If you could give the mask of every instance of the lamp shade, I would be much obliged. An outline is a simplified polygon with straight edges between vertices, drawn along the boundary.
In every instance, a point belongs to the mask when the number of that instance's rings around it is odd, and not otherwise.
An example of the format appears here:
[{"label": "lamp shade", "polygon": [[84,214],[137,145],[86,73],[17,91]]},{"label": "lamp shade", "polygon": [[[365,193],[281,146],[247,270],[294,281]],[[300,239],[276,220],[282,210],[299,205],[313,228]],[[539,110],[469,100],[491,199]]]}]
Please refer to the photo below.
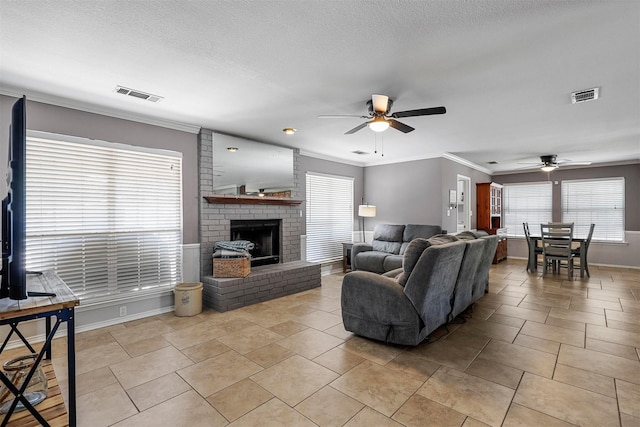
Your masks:
[{"label": "lamp shade", "polygon": [[358,210],[358,215],[361,217],[375,217],[376,215],[376,206],[372,205],[359,205]]}]

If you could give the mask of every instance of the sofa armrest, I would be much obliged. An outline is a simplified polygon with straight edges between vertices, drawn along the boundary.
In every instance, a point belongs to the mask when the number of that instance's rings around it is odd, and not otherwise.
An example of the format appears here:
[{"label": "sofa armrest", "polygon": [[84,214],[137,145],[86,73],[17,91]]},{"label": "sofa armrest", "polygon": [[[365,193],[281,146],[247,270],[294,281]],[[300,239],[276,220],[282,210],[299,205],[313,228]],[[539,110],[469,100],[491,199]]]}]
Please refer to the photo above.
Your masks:
[{"label": "sofa armrest", "polygon": [[373,249],[372,245],[365,243],[356,243],[352,245],[351,254],[351,266],[353,271],[358,270],[356,258],[357,254],[361,252],[369,251],[373,250]]},{"label": "sofa armrest", "polygon": [[342,311],[356,316],[361,313],[367,313],[369,318],[379,323],[396,324],[415,322],[418,315],[412,304],[404,293],[404,289],[396,280],[373,273],[364,271],[355,271],[344,276],[342,287]]}]

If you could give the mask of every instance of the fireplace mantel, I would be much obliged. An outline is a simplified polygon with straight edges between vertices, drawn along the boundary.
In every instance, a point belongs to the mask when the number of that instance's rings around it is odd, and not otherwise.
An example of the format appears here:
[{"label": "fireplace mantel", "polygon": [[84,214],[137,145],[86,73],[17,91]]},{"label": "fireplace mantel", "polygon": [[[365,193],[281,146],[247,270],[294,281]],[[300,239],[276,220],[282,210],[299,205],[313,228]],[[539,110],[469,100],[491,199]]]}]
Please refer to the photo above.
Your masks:
[{"label": "fireplace mantel", "polygon": [[305,200],[281,197],[264,197],[240,195],[237,196],[233,195],[215,195],[213,196],[204,196],[204,199],[210,204],[253,204],[276,205],[287,205],[292,206],[299,205]]}]

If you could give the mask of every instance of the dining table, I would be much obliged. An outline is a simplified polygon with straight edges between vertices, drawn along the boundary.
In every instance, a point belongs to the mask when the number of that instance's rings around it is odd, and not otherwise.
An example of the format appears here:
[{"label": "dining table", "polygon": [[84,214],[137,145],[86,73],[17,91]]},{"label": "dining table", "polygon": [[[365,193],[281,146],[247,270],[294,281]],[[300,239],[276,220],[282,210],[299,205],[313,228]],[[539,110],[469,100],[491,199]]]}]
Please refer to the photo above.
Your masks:
[{"label": "dining table", "polygon": [[[536,247],[541,247],[542,236],[530,235],[531,243],[529,244],[528,253],[528,260],[527,271],[537,272],[537,255],[535,251]],[[584,279],[585,268],[587,264],[587,253],[583,250],[579,250],[580,258],[580,277]],[[587,238],[577,238],[573,237],[572,240],[572,244],[575,249],[581,248],[581,246],[586,244]]]}]

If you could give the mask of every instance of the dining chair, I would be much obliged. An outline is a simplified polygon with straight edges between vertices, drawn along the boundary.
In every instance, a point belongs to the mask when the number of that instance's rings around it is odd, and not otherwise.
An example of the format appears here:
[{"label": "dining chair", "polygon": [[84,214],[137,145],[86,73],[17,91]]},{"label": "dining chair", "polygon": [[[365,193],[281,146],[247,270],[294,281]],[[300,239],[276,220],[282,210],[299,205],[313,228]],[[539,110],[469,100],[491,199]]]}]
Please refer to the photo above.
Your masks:
[{"label": "dining chair", "polygon": [[523,225],[524,231],[528,246],[528,259],[527,270],[533,272],[537,272],[538,260],[538,256],[543,256],[543,251],[542,247],[538,245],[538,238],[532,238],[530,232],[528,223],[524,221]]},{"label": "dining chair", "polygon": [[572,246],[574,223],[557,223],[555,224],[541,224],[541,236],[542,242],[544,270],[543,275],[546,275],[547,269],[551,266],[554,272],[559,269],[565,263],[568,270],[568,278],[573,279],[574,258],[577,256],[573,253]]},{"label": "dining chair", "polygon": [[588,258],[587,256],[589,247],[593,234],[595,224],[591,224],[589,232],[587,237],[578,247],[573,249],[574,255],[579,258],[580,262],[580,277],[583,278],[584,276],[584,272],[586,272],[587,276],[590,277],[590,274],[588,266]]}]

